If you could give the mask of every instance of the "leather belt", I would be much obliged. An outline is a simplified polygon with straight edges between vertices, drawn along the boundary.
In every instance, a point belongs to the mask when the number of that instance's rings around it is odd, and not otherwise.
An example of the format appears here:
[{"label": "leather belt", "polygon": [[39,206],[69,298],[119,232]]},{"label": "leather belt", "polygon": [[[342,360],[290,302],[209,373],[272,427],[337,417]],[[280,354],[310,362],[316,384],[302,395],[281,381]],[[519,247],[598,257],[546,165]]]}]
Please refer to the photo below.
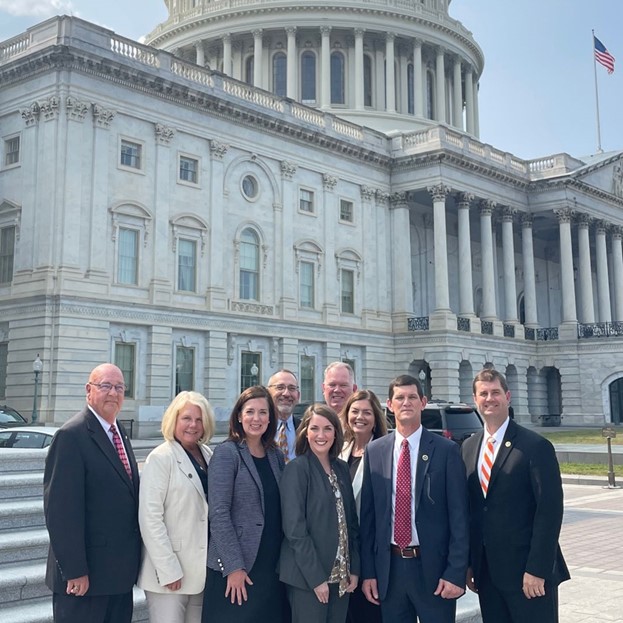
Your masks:
[{"label": "leather belt", "polygon": [[410,546],[403,549],[396,545],[392,544],[391,547],[391,553],[394,555],[399,556],[406,559],[417,558],[421,556],[420,550],[420,546]]}]

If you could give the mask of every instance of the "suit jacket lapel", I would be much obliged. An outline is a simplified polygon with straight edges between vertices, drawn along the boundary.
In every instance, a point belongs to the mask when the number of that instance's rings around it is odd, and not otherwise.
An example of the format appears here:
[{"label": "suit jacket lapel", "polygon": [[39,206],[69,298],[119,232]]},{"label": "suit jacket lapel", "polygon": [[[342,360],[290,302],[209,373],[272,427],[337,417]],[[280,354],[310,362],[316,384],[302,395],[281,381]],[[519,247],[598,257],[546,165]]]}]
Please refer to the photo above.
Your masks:
[{"label": "suit jacket lapel", "polygon": [[170,443],[175,460],[179,469],[183,472],[185,476],[190,475],[190,479],[194,487],[203,499],[206,497],[200,480],[195,473],[195,468],[182,446],[175,441]]},{"label": "suit jacket lapel", "polygon": [[414,497],[415,514],[417,511],[419,502],[427,475],[428,468],[434,452],[434,446],[431,434],[426,429],[422,429],[422,434],[420,442],[416,466],[416,479]]},{"label": "suit jacket lapel", "polygon": [[391,518],[392,506],[393,471],[393,452],[395,440],[395,433],[393,432],[382,438],[383,441],[378,443],[382,443],[387,445],[382,455],[382,470],[385,477],[386,489],[386,498],[388,501],[388,511]]},{"label": "suit jacket lapel", "polygon": [[514,440],[517,431],[516,426],[512,420],[510,420],[500,448],[497,455],[491,471],[488,495],[490,495],[491,490],[494,486],[495,480],[497,475],[514,448]]}]

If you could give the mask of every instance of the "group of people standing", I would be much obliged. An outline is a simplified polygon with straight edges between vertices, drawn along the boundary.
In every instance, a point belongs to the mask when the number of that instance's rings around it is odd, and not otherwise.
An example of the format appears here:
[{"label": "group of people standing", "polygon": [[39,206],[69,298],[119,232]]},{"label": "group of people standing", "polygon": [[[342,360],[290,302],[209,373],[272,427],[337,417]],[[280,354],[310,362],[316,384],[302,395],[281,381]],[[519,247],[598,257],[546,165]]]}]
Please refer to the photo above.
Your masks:
[{"label": "group of people standing", "polygon": [[131,446],[118,420],[125,389],[122,372],[110,363],[94,368],[86,385],[87,405],[60,429],[49,450],[44,479],[44,508],[51,541],[46,579],[52,592],[55,623],[129,623],[132,615],[132,589],[135,582],[145,591],[151,623],[269,622],[274,623],[363,623],[392,622],[449,623],[455,621],[456,601],[468,587],[478,592],[484,623],[555,623],[557,619],[557,585],[569,576],[557,542],[562,520],[562,486],[553,446],[542,437],[508,419],[510,396],[504,377],[492,368],[481,371],[474,380],[474,400],[485,422],[484,430],[460,446],[421,427],[421,412],[427,402],[418,379],[405,374],[391,381],[386,406],[395,416],[396,430],[388,434],[385,415],[375,392],[357,389],[351,367],[339,361],[326,368],[323,386],[324,403],[309,405],[300,421],[292,413],[300,397],[296,374],[280,369],[266,385],[244,389],[230,414],[228,438],[212,450],[207,446],[214,432],[214,416],[207,399],[197,392],[181,392],[166,410],[162,422],[163,443],[148,455],[140,479]]}]

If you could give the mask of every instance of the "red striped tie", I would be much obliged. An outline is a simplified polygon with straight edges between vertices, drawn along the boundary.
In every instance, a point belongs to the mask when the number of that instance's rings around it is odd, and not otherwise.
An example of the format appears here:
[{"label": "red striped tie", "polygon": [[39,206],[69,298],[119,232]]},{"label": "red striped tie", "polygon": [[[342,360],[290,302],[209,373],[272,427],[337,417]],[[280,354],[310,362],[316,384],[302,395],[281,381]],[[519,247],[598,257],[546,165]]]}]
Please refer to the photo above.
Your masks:
[{"label": "red striped tie", "polygon": [[112,433],[113,443],[121,461],[130,479],[132,479],[132,473],[126,453],[124,448],[119,434],[115,425],[113,423],[109,430]]},{"label": "red striped tie", "polygon": [[489,485],[494,458],[494,449],[495,437],[488,437],[481,468],[480,479],[483,495],[486,497]]}]

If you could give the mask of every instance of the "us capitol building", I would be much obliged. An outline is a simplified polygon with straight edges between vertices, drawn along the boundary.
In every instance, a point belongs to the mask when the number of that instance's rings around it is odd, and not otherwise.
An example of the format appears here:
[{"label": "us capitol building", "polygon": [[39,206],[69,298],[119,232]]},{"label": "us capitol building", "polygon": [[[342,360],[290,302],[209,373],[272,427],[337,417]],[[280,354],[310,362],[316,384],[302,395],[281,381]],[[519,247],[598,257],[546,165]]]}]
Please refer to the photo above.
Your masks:
[{"label": "us capitol building", "polygon": [[88,371],[100,362],[113,361],[123,369],[128,385],[123,413],[144,435],[157,429],[164,406],[183,388],[202,391],[224,420],[240,391],[285,366],[299,373],[303,401],[321,398],[322,371],[327,363],[341,358],[353,364],[359,386],[374,389],[384,401],[390,378],[407,371],[422,379],[427,394],[441,400],[471,402],[471,380],[484,365],[493,365],[507,375],[518,421],[548,422],[562,414],[565,424],[623,421],[623,151],[579,158],[563,153],[526,161],[479,140],[478,85],[485,78],[483,52],[468,29],[450,15],[450,0],[165,0],[170,17],[139,43],[74,17],[53,17],[0,45],[0,400],[28,414],[33,403],[33,361],[38,354],[44,364],[39,387],[41,420],[59,424],[80,407]]}]

